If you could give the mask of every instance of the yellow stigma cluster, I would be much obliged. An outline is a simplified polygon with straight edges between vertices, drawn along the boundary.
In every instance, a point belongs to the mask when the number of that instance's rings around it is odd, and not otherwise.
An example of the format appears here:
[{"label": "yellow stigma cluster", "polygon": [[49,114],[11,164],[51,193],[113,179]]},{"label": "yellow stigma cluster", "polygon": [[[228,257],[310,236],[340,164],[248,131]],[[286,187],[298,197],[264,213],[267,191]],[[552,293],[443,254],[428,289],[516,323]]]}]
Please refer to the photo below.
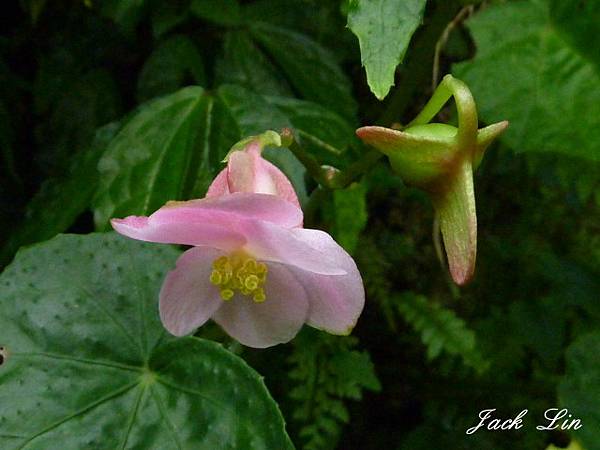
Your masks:
[{"label": "yellow stigma cluster", "polygon": [[263,287],[266,280],[268,270],[266,264],[258,262],[254,259],[243,253],[235,253],[229,256],[223,256],[216,259],[213,263],[213,268],[210,278],[210,282],[220,288],[220,292],[221,298],[225,301],[229,301],[237,291],[244,295],[251,297],[255,303],[260,303],[266,301],[266,296]]}]

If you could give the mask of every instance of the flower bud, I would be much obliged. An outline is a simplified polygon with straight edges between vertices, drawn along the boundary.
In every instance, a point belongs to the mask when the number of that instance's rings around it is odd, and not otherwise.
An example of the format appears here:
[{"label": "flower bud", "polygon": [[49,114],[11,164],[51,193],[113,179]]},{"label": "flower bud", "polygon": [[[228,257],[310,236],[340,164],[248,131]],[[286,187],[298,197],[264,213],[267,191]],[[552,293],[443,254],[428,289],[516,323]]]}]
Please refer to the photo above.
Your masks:
[{"label": "flower bud", "polygon": [[[463,82],[447,75],[418,116],[402,131],[383,127],[371,126],[359,128],[356,133],[362,140],[388,156],[391,166],[402,178],[406,184],[425,190],[431,197],[441,229],[451,274],[455,282],[460,285],[467,283],[473,276],[476,257],[477,225],[472,171],[479,166],[485,150],[497,136],[507,128],[509,122],[503,121],[479,130],[476,107],[470,91]],[[458,112],[458,127],[440,123],[429,123],[452,95],[455,100]]]}]

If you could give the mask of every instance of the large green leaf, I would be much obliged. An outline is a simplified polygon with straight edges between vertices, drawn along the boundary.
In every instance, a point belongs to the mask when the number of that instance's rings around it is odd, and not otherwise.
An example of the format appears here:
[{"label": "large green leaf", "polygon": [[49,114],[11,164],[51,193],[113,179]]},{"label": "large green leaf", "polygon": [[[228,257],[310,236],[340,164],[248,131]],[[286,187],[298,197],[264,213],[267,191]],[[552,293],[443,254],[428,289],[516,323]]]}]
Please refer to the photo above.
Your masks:
[{"label": "large green leaf", "polygon": [[142,101],[158,96],[171,93],[183,86],[188,82],[192,84],[204,85],[206,81],[204,67],[201,55],[191,39],[181,34],[170,38],[157,47],[145,63],[139,76],[137,90],[138,99]]},{"label": "large green leaf", "polygon": [[215,70],[216,84],[237,84],[261,94],[272,95],[292,96],[292,91],[284,76],[258,47],[247,31],[233,30],[225,34],[223,46],[223,55],[217,62]]},{"label": "large green leaf", "polygon": [[379,100],[383,99],[388,93],[394,82],[395,69],[402,61],[413,34],[422,21],[426,0],[351,0],[348,16],[348,26],[358,38],[360,46],[362,63],[366,70],[368,83],[372,91]]},{"label": "large green leaf", "polygon": [[160,284],[167,269],[173,266],[179,253],[170,247],[139,243],[110,233],[82,236],[64,235],[21,252],[1,276],[2,293],[0,297],[0,344],[8,356],[0,367],[0,446],[3,450],[24,449],[64,450],[133,448],[148,449],[291,449],[282,417],[259,376],[240,359],[214,343],[190,337],[177,339],[167,336],[158,319],[157,300]]},{"label": "large green leaf", "polygon": [[[247,136],[259,134],[269,129],[276,130],[286,127],[294,129],[307,150],[323,163],[342,165],[345,161],[346,151],[355,138],[352,127],[338,115],[312,102],[271,96],[265,97],[236,85],[226,85],[211,94],[198,87],[189,87],[147,104],[125,124],[120,132],[113,140],[99,163],[100,177],[99,189],[94,202],[96,226],[101,229],[106,227],[110,218],[136,214],[147,214],[153,212],[169,200],[189,199],[203,196],[215,175],[224,167],[222,160],[234,143]],[[292,180],[300,196],[305,192],[303,176],[304,168],[288,150],[280,149],[270,154],[276,153],[275,161]]]},{"label": "large green leaf", "polygon": [[[489,123],[507,118],[512,124],[502,138],[516,151],[543,151],[560,152],[600,161],[600,115],[596,113],[600,100],[600,62],[596,37],[600,4],[596,2],[582,2],[575,0],[554,1],[544,0],[496,4],[484,9],[468,22],[477,46],[477,53],[474,60],[455,66],[454,73],[469,85],[478,101],[482,118]],[[585,10],[578,13],[578,5],[582,5]],[[592,34],[590,40],[580,38]]]},{"label": "large green leaf", "polygon": [[352,94],[350,81],[337,63],[334,54],[307,36],[293,31],[264,23],[257,22],[251,25],[252,34],[257,41],[276,62],[286,76],[293,87],[303,98],[320,104],[350,120],[354,120],[357,106]]},{"label": "large green leaf", "polygon": [[77,154],[73,159],[70,168],[65,176],[55,177],[46,180],[27,206],[25,217],[0,251],[0,266],[8,262],[20,246],[48,239],[68,229],[82,213],[88,209],[97,186],[97,164],[108,143],[115,135],[119,128],[119,124],[115,123],[104,126],[98,130],[94,141],[90,148]]},{"label": "large green leaf", "polygon": [[119,217],[131,214],[146,214],[157,209],[169,200],[182,198],[193,154],[196,150],[197,138],[200,131],[200,119],[204,111],[210,107],[210,103],[203,89],[199,87],[188,87],[168,96],[157,99],[141,107],[138,113],[133,116],[111,142],[99,163],[100,181],[95,201],[95,222],[99,228],[104,228],[111,217]]},{"label": "large green leaf", "polygon": [[600,365],[597,357],[600,352],[600,332],[597,331],[580,337],[567,349],[566,360],[567,367],[566,373],[559,387],[559,396],[561,407],[568,408],[572,418],[579,418],[583,426],[574,433],[581,441],[586,450],[600,450],[600,410],[598,406],[600,402]]}]

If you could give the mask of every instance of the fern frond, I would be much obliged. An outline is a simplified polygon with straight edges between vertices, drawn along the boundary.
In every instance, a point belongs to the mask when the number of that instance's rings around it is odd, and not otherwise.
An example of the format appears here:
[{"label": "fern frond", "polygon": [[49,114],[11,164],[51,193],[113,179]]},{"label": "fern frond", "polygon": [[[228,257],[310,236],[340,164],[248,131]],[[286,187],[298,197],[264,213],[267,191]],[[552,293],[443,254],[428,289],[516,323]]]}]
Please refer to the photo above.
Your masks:
[{"label": "fern frond", "polygon": [[435,359],[443,352],[461,357],[465,365],[473,368],[480,373],[486,370],[488,365],[476,345],[475,333],[467,327],[466,323],[451,310],[444,307],[438,303],[430,301],[426,297],[410,293],[406,293],[395,297],[396,309],[413,328],[421,334],[421,340],[427,347],[427,356],[429,360]]},{"label": "fern frond", "polygon": [[292,417],[300,426],[299,434],[305,450],[321,450],[333,448],[339,439],[342,425],[350,421],[350,416],[343,400],[361,400],[363,389],[376,390],[381,388],[368,352],[355,350],[358,340],[354,337],[343,337],[333,336],[310,329],[304,329],[294,341],[293,351],[289,358],[292,368],[289,372],[290,379],[297,384],[289,393],[290,398],[294,401],[295,407]]}]

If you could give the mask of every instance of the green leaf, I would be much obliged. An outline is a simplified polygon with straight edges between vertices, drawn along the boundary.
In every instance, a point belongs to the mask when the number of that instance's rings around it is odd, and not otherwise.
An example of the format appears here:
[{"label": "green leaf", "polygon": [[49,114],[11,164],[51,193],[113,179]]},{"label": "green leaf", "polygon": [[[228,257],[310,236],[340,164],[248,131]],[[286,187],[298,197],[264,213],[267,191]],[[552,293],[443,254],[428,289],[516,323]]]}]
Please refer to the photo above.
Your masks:
[{"label": "green leaf", "polygon": [[152,12],[151,21],[153,33],[155,37],[160,37],[167,33],[182,23],[185,22],[189,15],[189,0],[173,0],[166,2],[157,2],[152,5],[153,9]]},{"label": "green leaf", "polygon": [[112,20],[116,23],[128,34],[132,34],[143,16],[146,5],[146,0],[103,0],[100,5],[100,11],[103,16]]},{"label": "green leaf", "polygon": [[196,146],[200,130],[198,125],[202,116],[210,106],[210,101],[201,87],[187,87],[173,94],[147,103],[126,123],[110,144],[99,162],[100,180],[98,191],[94,201],[94,213],[96,225],[99,229],[105,228],[112,217],[121,217],[131,214],[149,214],[170,200],[182,199],[193,153],[197,151]]},{"label": "green leaf", "polygon": [[237,0],[192,0],[190,7],[191,12],[198,17],[215,23],[220,25],[229,26],[235,26],[240,24],[241,20],[241,11]]},{"label": "green leaf", "polygon": [[103,69],[95,69],[60,87],[61,92],[52,104],[49,120],[42,122],[36,130],[36,136],[39,146],[45,150],[38,156],[42,169],[53,175],[63,173],[70,163],[69,158],[78,151],[86,148],[92,142],[96,129],[116,119],[121,111],[121,102],[115,81],[110,73]]},{"label": "green leaf", "polygon": [[395,69],[402,61],[413,34],[422,21],[426,0],[351,0],[348,16],[348,26],[358,38],[360,46],[362,63],[366,70],[369,87],[378,99],[382,100],[388,93],[394,82]]},{"label": "green leaf", "polygon": [[[99,163],[100,181],[94,204],[96,226],[100,229],[106,227],[110,218],[136,214],[150,214],[168,201],[202,197],[214,177],[224,166],[221,162],[233,144],[250,135],[258,135],[269,129],[278,130],[284,127],[292,128],[311,144],[306,148],[317,156],[327,154],[329,163],[341,163],[349,142],[354,138],[353,130],[342,118],[318,105],[305,101],[262,96],[238,86],[225,85],[211,95],[198,87],[188,87],[168,96],[147,103],[125,124],[120,132],[111,142]],[[304,168],[286,148],[268,152],[292,181],[300,198],[305,196]],[[346,145],[338,149],[332,145]]]},{"label": "green leaf", "polygon": [[[594,30],[600,13],[597,2],[580,2],[576,0],[556,1],[544,0],[496,4],[484,9],[467,22],[478,48],[474,60],[456,65],[453,72],[468,84],[478,102],[482,119],[489,123],[506,118],[512,123],[502,139],[517,152],[559,152],[600,161],[600,150],[596,144],[600,139],[600,115],[592,113],[600,102],[600,60],[595,38],[582,39]],[[582,5],[584,12],[569,12],[578,11],[578,5]]]},{"label": "green leaf", "polygon": [[150,56],[143,66],[138,80],[137,95],[139,100],[144,101],[162,95],[171,93],[187,84],[205,85],[206,81],[204,66],[201,56],[192,40],[186,36],[178,35],[170,38],[158,46]]},{"label": "green leaf", "polygon": [[[258,134],[268,129],[278,130],[284,127],[290,127],[294,130],[305,150],[315,156],[320,163],[338,166],[344,165],[347,151],[351,142],[356,139],[352,127],[343,118],[315,103],[300,100],[271,96],[261,96],[238,86],[223,86],[218,91],[219,97],[227,107],[236,127],[239,131],[241,137]],[[304,180],[305,168],[287,149],[278,149],[271,152],[266,152],[265,156],[275,162],[291,180],[298,194],[302,200],[306,191]]]},{"label": "green leaf", "polygon": [[265,49],[285,74],[293,88],[305,99],[318,103],[331,110],[336,112],[348,120],[354,122],[357,108],[356,103],[352,95],[350,81],[336,62],[335,56],[326,49],[305,35],[264,23],[257,22],[251,25],[251,32],[254,37]]},{"label": "green leaf", "polygon": [[444,350],[452,355],[459,355],[466,365],[482,372],[487,369],[488,364],[484,359],[476,345],[475,333],[467,327],[465,322],[456,315],[454,311],[445,308],[440,304],[433,302],[422,296],[407,293],[396,298],[397,309],[407,322],[411,324],[415,330],[421,333],[421,339],[427,347],[427,356],[429,360],[436,359]]},{"label": "green leaf", "polygon": [[580,418],[583,425],[580,429],[573,432],[583,445],[586,450],[600,450],[600,411],[597,406],[600,402],[600,366],[598,362],[598,355],[600,351],[600,332],[596,331],[579,337],[568,349],[566,355],[566,373],[559,386],[558,394],[561,406],[569,409],[569,413],[573,414],[573,418]]},{"label": "green leaf", "polygon": [[237,84],[260,94],[269,95],[292,96],[292,91],[285,78],[269,59],[257,46],[247,31],[234,30],[227,33],[224,38],[222,58],[218,60],[215,69],[216,84]]},{"label": "green leaf", "polygon": [[115,135],[119,128],[119,124],[113,123],[99,129],[93,143],[90,148],[76,155],[66,175],[59,177],[50,178],[43,183],[40,189],[28,204],[24,220],[10,237],[0,253],[0,266],[9,261],[19,247],[51,238],[57,234],[66,231],[84,211],[90,207],[91,201],[97,186],[97,164],[108,143]]},{"label": "green leaf", "polygon": [[0,447],[4,449],[22,448],[59,449],[110,448],[177,449],[291,449],[292,445],[285,432],[283,418],[259,376],[241,360],[215,343],[191,337],[176,339],[167,336],[159,321],[157,310],[158,291],[166,270],[174,265],[179,253],[171,247],[140,243],[110,233],[82,236],[64,235],[21,252],[1,276],[0,319],[1,345],[8,356],[0,367],[0,383],[2,387]]},{"label": "green leaf", "polygon": [[341,116],[317,104],[300,100],[266,95],[265,100],[287,116],[296,130],[297,138],[303,148],[314,155],[320,163],[340,167],[346,164],[350,148],[361,144],[354,132],[354,128]]},{"label": "green leaf", "polygon": [[366,199],[367,189],[365,183],[355,183],[344,189],[338,189],[333,192],[333,209],[332,213],[334,218],[332,233],[336,240],[347,251],[351,254],[353,254],[358,244],[360,234],[366,226],[368,217]]}]

